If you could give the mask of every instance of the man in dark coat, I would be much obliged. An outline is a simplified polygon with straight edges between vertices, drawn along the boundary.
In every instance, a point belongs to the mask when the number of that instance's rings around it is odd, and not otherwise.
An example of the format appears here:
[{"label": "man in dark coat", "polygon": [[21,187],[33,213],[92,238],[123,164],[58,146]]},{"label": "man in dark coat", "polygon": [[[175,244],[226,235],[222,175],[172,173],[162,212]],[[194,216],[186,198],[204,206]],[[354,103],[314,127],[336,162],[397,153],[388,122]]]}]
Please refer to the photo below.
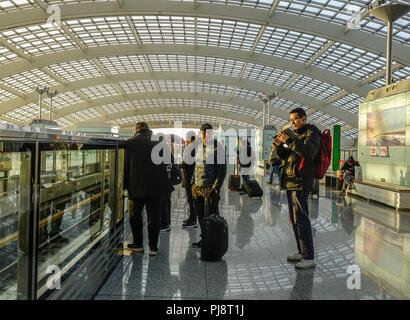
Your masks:
[{"label": "man in dark coat", "polygon": [[[166,169],[166,164],[162,163],[158,164],[154,163],[152,153],[153,149],[159,142],[152,138],[152,132],[144,121],[136,123],[136,131],[135,135],[124,143],[125,153],[124,176],[124,189],[128,190],[129,200],[129,205],[130,223],[134,241],[133,243],[128,245],[129,249],[138,252],[144,252],[143,239],[143,224],[142,213],[144,206],[146,206],[148,225],[149,251],[149,255],[156,255],[158,251],[158,241],[160,229],[160,207],[163,197],[170,193],[174,189],[169,180]],[[170,155],[170,151],[165,153]]]},{"label": "man in dark coat", "polygon": [[308,199],[309,193],[312,189],[313,179],[315,172],[315,167],[314,160],[317,156],[320,150],[320,130],[315,126],[307,123],[307,117],[305,111],[301,108],[296,108],[290,112],[290,121],[295,129],[296,136],[291,138],[281,131],[275,140],[276,150],[279,157],[285,161],[281,173],[281,188],[287,190],[289,212],[297,244],[298,252],[287,257],[289,261],[299,262],[294,266],[297,268],[306,269],[315,267],[312,228],[309,218],[308,205]]},{"label": "man in dark coat", "polygon": [[197,228],[197,215],[195,211],[194,206],[192,194],[192,179],[195,169],[195,148],[194,143],[196,136],[194,131],[189,131],[186,135],[186,142],[187,146],[184,151],[183,161],[181,165],[181,169],[183,170],[183,176],[182,185],[185,189],[189,206],[189,216],[187,220],[183,221],[182,227],[186,227]]}]

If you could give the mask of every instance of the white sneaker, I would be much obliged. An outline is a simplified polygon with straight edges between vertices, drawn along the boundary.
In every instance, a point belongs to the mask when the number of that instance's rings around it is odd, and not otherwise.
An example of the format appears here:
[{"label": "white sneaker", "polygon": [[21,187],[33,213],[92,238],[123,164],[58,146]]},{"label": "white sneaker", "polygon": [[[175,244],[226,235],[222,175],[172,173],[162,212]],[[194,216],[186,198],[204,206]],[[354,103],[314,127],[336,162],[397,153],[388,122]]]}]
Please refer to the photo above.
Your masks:
[{"label": "white sneaker", "polygon": [[298,262],[295,266],[295,268],[302,269],[308,269],[316,267],[314,266],[316,265],[314,260],[312,259],[303,259],[302,261]]},{"label": "white sneaker", "polygon": [[289,261],[295,262],[299,262],[303,260],[303,256],[299,253],[298,252],[294,253],[288,256],[287,259]]},{"label": "white sneaker", "polygon": [[158,252],[158,250],[153,250],[149,249],[149,256],[156,256]]}]

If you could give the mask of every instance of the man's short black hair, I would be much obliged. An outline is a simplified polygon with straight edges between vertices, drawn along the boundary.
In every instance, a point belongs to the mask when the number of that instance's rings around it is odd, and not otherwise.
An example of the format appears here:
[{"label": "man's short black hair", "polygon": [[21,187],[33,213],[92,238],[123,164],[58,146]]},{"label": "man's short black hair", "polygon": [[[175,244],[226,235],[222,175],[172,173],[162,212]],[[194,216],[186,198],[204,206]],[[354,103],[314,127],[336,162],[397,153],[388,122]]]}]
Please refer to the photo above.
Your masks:
[{"label": "man's short black hair", "polygon": [[202,126],[201,124],[200,131],[205,131],[209,129],[209,130],[214,128],[212,126],[212,125],[208,123],[204,123]]},{"label": "man's short black hair", "polygon": [[297,109],[293,109],[290,113],[290,114],[295,113],[297,113],[301,119],[303,116],[307,116],[306,113],[303,108],[295,108]]}]

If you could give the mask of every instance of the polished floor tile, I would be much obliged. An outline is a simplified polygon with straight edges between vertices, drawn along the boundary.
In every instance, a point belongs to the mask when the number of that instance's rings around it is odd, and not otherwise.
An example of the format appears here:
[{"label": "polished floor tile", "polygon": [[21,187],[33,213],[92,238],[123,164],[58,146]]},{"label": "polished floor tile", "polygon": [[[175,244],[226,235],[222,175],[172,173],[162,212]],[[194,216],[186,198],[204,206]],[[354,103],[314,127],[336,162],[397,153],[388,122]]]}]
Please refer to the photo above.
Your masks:
[{"label": "polished floor tile", "polygon": [[[125,255],[95,297],[96,300],[179,300],[183,299],[196,300],[242,299],[249,300],[345,300],[410,299],[410,234],[409,215],[396,213],[393,209],[374,203],[369,203],[352,196],[340,197],[336,191],[328,190],[322,184],[319,197],[309,197],[309,209],[314,240],[316,268],[309,270],[299,270],[285,259],[291,253],[297,251],[293,231],[288,218],[286,194],[274,185],[266,184],[265,178],[257,177],[264,190],[263,199],[250,199],[246,194],[230,191],[224,185],[219,208],[229,225],[229,249],[221,262],[207,262],[200,260],[200,249],[192,248],[191,244],[199,239],[200,229],[182,229],[182,221],[187,218],[188,209],[184,190],[178,187],[172,198],[172,223],[170,232],[160,232],[159,255],[151,258],[147,252]],[[132,242],[128,221],[126,220],[126,243]],[[148,243],[146,225],[145,227],[145,244]],[[350,272],[352,268],[360,272]]]}]

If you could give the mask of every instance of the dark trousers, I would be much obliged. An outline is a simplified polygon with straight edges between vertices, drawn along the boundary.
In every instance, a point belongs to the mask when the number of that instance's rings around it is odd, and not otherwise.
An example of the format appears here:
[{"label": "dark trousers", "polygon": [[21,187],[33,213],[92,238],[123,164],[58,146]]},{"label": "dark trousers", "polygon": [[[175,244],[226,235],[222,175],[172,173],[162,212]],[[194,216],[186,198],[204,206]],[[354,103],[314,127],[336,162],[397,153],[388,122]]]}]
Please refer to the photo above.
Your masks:
[{"label": "dark trousers", "polygon": [[128,199],[129,206],[128,204],[130,219],[130,225],[134,240],[134,244],[138,247],[143,247],[143,220],[142,213],[144,206],[146,206],[148,226],[148,231],[149,247],[153,250],[157,250],[158,241],[160,230],[160,211],[161,197],[153,197],[151,198],[139,198],[135,200]]},{"label": "dark trousers", "polygon": [[189,216],[188,220],[192,221],[196,221],[197,217],[196,211],[195,211],[194,207],[194,203],[192,195],[192,184],[188,183],[187,184],[185,187],[187,198],[187,199],[189,206]]},{"label": "dark trousers", "polygon": [[201,224],[202,219],[206,216],[213,214],[219,215],[219,209],[218,204],[219,206],[220,196],[216,192],[212,192],[208,200],[208,210],[206,210],[204,197],[200,196],[194,199],[194,206],[198,219],[199,224]]},{"label": "dark trousers", "polygon": [[314,259],[314,252],[312,232],[308,209],[308,200],[309,192],[305,191],[297,190],[295,191],[287,190],[287,195],[289,210],[290,219],[292,224],[296,240],[299,253],[302,254],[305,259]]},{"label": "dark trousers", "polygon": [[170,226],[171,222],[171,193],[170,193],[161,198],[161,227],[165,227]]}]

